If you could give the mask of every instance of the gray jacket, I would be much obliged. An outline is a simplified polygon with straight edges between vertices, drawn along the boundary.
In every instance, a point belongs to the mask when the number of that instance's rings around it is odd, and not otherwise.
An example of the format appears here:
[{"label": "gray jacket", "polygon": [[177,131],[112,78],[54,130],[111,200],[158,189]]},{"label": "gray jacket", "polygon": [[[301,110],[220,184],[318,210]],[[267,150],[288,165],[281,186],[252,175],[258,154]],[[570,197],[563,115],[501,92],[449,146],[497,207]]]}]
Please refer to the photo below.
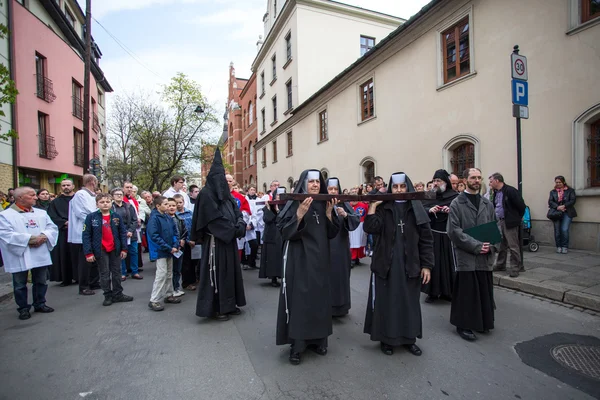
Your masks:
[{"label": "gray jacket", "polygon": [[494,252],[497,252],[499,244],[494,245],[490,245],[490,251],[486,254],[480,254],[482,243],[462,231],[466,229],[496,220],[494,207],[490,201],[482,196],[478,211],[463,192],[453,200],[451,204],[447,226],[447,232],[452,242],[455,254],[456,271],[460,272],[469,271],[492,271],[494,260]]}]

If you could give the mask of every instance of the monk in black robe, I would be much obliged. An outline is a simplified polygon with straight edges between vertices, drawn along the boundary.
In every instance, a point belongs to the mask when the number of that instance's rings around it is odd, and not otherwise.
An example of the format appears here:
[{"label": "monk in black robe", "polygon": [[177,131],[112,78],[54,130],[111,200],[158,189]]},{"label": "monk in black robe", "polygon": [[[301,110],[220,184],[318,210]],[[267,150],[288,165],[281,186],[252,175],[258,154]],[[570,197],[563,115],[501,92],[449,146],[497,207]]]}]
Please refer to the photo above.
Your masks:
[{"label": "monk in black robe", "polygon": [[[339,232],[330,242],[331,284],[332,312],[332,317],[339,317],[347,315],[351,306],[350,278],[351,262],[352,264],[349,237],[349,232],[357,229],[360,223],[360,217],[354,211],[353,207],[346,203],[340,203],[335,209],[336,212],[333,218],[337,218],[340,226]],[[329,194],[338,196],[341,192],[341,187],[338,178],[329,178],[327,184],[327,189]]]},{"label": "monk in black robe", "polygon": [[[428,283],[431,269],[434,265],[433,250],[433,239],[427,214],[419,200],[401,201],[372,202],[364,222],[364,231],[374,235],[374,251],[371,266],[372,271],[365,322],[364,332],[370,334],[371,340],[381,342],[381,349],[384,354],[392,355],[394,346],[402,345],[414,355],[420,356],[422,352],[416,344],[416,338],[422,338],[422,324],[420,304],[420,295],[421,283]],[[388,193],[415,192],[414,186],[406,174],[400,172],[392,175],[388,188]]]},{"label": "monk in black robe", "polygon": [[425,301],[429,303],[433,302],[440,297],[451,302],[455,277],[455,269],[452,245],[446,231],[447,220],[451,202],[458,196],[458,192],[454,191],[451,184],[447,170],[440,169],[435,172],[432,180],[434,189],[436,192],[436,199],[428,200],[423,202],[424,207],[428,211],[434,240],[434,245],[435,265],[431,272],[431,279],[428,284],[422,286],[422,292],[428,295]]},{"label": "monk in black robe", "polygon": [[200,280],[197,300],[196,315],[200,317],[211,317],[221,321],[229,320],[229,315],[238,315],[242,312],[238,307],[246,305],[246,303],[236,238],[245,237],[246,224],[234,198],[230,194],[219,149],[215,153],[213,162],[204,187],[198,196],[194,210],[190,240],[202,244],[202,254],[200,268]]},{"label": "monk in black robe", "polygon": [[[282,239],[281,234],[277,228],[276,223],[276,219],[279,212],[278,206],[266,204],[262,210],[264,223],[263,242],[261,253],[260,263],[259,278],[271,278],[271,285],[274,287],[280,287],[281,285],[277,279],[282,277],[283,270]],[[285,193],[285,188],[276,188],[277,193],[272,198],[278,201],[280,193]]]},{"label": "monk in black robe", "polygon": [[64,287],[72,284],[73,280],[77,280],[77,263],[73,263],[73,256],[76,252],[72,250],[71,244],[67,242],[68,232],[68,226],[69,204],[74,194],[73,190],[74,186],[72,181],[66,179],[61,182],[61,189],[63,193],[54,199],[49,205],[47,211],[49,216],[59,229],[59,234],[57,243],[51,252],[52,264],[50,271],[50,281],[61,282],[59,286]]},{"label": "monk in black robe", "polygon": [[[276,345],[291,344],[289,361],[296,366],[301,360],[300,355],[307,347],[321,355],[327,354],[327,337],[332,334],[329,240],[336,236],[339,230],[338,219],[333,216],[336,200],[326,203],[308,198],[302,202],[292,201],[287,203],[277,218],[277,226],[281,233],[284,241],[283,282],[279,302],[276,338]],[[294,193],[327,194],[327,188],[323,178],[318,170],[305,170],[301,175]]]}]

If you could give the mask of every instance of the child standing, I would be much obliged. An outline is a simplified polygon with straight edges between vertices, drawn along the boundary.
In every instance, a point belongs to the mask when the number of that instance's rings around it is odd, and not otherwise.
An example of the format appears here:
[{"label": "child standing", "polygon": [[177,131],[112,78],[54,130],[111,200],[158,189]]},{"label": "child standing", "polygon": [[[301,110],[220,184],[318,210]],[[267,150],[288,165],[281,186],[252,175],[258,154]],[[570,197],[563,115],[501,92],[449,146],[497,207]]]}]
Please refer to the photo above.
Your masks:
[{"label": "child standing", "polygon": [[164,303],[180,303],[181,299],[173,297],[173,255],[179,251],[179,242],[176,227],[174,221],[168,214],[168,200],[163,196],[158,196],[153,201],[155,208],[151,213],[147,227],[150,261],[156,261],[156,273],[151,296],[148,306],[154,311],[161,311],[165,308],[159,302],[164,298]]},{"label": "child standing", "polygon": [[196,246],[195,242],[189,240],[192,224],[193,213],[190,211],[184,208],[184,197],[180,194],[176,194],[172,197],[176,200],[177,209],[176,213],[177,217],[184,221],[185,227],[187,230],[187,234],[185,240],[185,245],[183,249],[182,264],[181,272],[182,288],[189,290],[196,290],[195,284],[197,280],[196,269],[196,265],[198,264],[199,260],[192,259],[192,248]]},{"label": "child standing", "polygon": [[186,293],[181,288],[181,278],[183,258],[183,252],[185,244],[188,238],[188,232],[184,220],[177,215],[177,202],[175,198],[168,198],[168,213],[174,221],[177,232],[177,237],[179,241],[178,248],[179,252],[174,255],[173,262],[173,288],[174,290],[173,297],[180,297]]},{"label": "child standing", "polygon": [[100,285],[104,293],[105,299],[102,306],[109,306],[117,302],[131,302],[133,298],[122,293],[120,260],[127,258],[127,230],[125,224],[117,213],[111,211],[112,199],[108,193],[101,193],[96,196],[96,202],[98,210],[87,215],[82,230],[82,243],[87,262],[92,263],[96,261],[98,265],[100,278]]}]

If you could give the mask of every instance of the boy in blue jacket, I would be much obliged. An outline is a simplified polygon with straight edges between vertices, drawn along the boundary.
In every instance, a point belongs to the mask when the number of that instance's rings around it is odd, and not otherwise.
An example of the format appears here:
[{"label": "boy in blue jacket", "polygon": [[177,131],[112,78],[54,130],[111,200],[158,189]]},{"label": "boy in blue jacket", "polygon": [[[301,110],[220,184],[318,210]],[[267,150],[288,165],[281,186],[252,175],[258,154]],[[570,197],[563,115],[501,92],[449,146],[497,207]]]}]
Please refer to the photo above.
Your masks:
[{"label": "boy in blue jacket", "polygon": [[133,300],[133,297],[122,294],[120,259],[121,260],[127,257],[127,250],[126,227],[119,215],[111,211],[112,199],[108,193],[102,193],[96,196],[96,202],[98,210],[87,215],[82,229],[82,243],[86,261],[91,263],[97,261],[100,277],[100,285],[104,293],[105,298],[103,305],[108,306],[116,302],[128,302]]},{"label": "boy in blue jacket", "polygon": [[148,306],[154,311],[162,311],[164,308],[159,301],[164,298],[164,303],[180,303],[181,299],[173,296],[173,255],[179,251],[179,243],[177,230],[172,217],[168,215],[168,199],[163,196],[159,196],[154,199],[155,208],[151,213],[147,226],[147,231],[150,260],[156,262],[156,273],[151,296]]}]

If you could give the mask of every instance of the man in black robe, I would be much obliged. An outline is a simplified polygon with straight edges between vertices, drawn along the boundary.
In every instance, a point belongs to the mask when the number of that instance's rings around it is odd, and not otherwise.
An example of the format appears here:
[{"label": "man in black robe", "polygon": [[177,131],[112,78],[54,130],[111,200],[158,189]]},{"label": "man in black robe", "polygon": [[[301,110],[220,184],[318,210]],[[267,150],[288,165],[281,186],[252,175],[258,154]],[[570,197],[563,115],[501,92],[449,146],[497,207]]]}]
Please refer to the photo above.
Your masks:
[{"label": "man in black robe", "polygon": [[450,203],[458,196],[458,192],[454,191],[447,170],[441,169],[435,172],[433,178],[433,188],[436,192],[436,199],[429,200],[422,202],[429,214],[430,222],[434,240],[434,245],[435,265],[431,272],[431,279],[428,284],[422,286],[422,292],[427,294],[426,302],[431,303],[440,298],[451,301],[454,281],[455,271],[454,262],[451,243],[446,231]]},{"label": "man in black robe", "polygon": [[229,315],[238,315],[242,312],[238,307],[246,305],[246,303],[236,239],[244,236],[246,231],[246,224],[234,198],[230,194],[219,149],[215,153],[213,162],[204,187],[198,196],[194,210],[190,240],[202,244],[202,254],[199,274],[200,280],[197,300],[196,315],[200,317],[211,317],[221,321],[229,320]]},{"label": "man in black robe", "polygon": [[[338,219],[333,216],[336,200],[326,203],[308,198],[301,202],[289,201],[277,217],[277,226],[284,240],[283,273],[282,289],[279,300],[276,339],[276,345],[291,344],[289,360],[294,365],[298,365],[301,360],[300,355],[307,347],[321,355],[327,354],[327,337],[332,334],[331,301],[330,287],[329,240],[335,237],[339,230]],[[306,170],[301,173],[294,193],[327,194],[326,183],[318,170]]]},{"label": "man in black robe", "polygon": [[[267,204],[262,208],[264,225],[263,242],[261,253],[260,262],[259,278],[271,278],[271,285],[274,287],[280,287],[281,285],[277,279],[282,277],[283,268],[282,247],[283,240],[279,231],[276,225],[276,219],[279,212],[278,206]],[[279,194],[285,193],[285,188],[281,188],[277,187],[274,200],[279,200]]]},{"label": "man in black robe", "polygon": [[452,301],[450,321],[452,325],[456,326],[458,334],[464,339],[470,341],[477,340],[474,332],[487,333],[494,328],[494,313],[495,305],[493,295],[493,275],[492,271],[494,259],[493,254],[498,251],[499,244],[492,244],[480,241],[465,233],[464,230],[494,221],[496,217],[494,207],[490,201],[479,194],[482,178],[480,169],[472,168],[465,171],[463,175],[466,179],[466,190],[452,201],[447,226],[447,231],[453,245],[456,259],[456,277]]},{"label": "man in black robe", "polygon": [[[360,223],[360,216],[356,215],[353,208],[347,203],[342,203],[335,207],[336,214],[333,217],[338,219],[338,224],[340,228],[339,232],[330,242],[332,314],[333,317],[339,317],[347,315],[351,306],[350,279],[350,273],[352,260],[351,256],[349,236],[349,232],[357,229]],[[329,194],[338,196],[341,192],[341,186],[338,178],[329,178],[327,184],[327,189]]]},{"label": "man in black robe", "polygon": [[[371,266],[372,273],[365,322],[364,332],[370,334],[371,341],[381,341],[381,351],[387,355],[392,355],[394,346],[402,345],[413,354],[419,356],[423,353],[416,344],[416,338],[422,338],[422,324],[420,304],[420,295],[421,283],[428,283],[430,276],[430,270],[434,267],[433,238],[427,214],[420,201],[416,200],[406,201],[372,202],[364,222],[364,231],[374,235],[374,251]],[[415,192],[412,183],[407,175],[399,171],[391,176],[387,193]]]},{"label": "man in black robe", "polygon": [[50,269],[50,281],[61,282],[59,286],[64,287],[72,284],[73,280],[77,280],[77,264],[73,264],[72,259],[73,250],[71,244],[67,242],[68,230],[69,203],[73,197],[74,193],[74,185],[71,180],[66,179],[61,182],[62,194],[53,200],[50,204],[47,211],[49,216],[59,229],[59,234],[57,243],[51,253],[52,261],[52,265]]}]

